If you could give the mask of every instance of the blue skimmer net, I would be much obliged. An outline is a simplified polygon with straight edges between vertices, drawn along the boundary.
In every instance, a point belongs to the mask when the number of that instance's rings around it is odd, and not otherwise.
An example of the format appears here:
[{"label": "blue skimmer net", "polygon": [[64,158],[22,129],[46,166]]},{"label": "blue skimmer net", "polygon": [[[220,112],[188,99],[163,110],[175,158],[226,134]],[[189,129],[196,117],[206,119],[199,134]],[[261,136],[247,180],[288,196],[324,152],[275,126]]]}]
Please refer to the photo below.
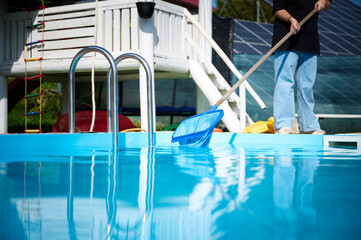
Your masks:
[{"label": "blue skimmer net", "polygon": [[186,145],[196,147],[206,147],[208,146],[212,136],[213,130],[224,114],[223,110],[214,110],[219,106],[215,105],[207,112],[196,115],[188,118],[181,122],[180,124],[174,132],[172,136],[172,142],[179,142],[180,145]]}]

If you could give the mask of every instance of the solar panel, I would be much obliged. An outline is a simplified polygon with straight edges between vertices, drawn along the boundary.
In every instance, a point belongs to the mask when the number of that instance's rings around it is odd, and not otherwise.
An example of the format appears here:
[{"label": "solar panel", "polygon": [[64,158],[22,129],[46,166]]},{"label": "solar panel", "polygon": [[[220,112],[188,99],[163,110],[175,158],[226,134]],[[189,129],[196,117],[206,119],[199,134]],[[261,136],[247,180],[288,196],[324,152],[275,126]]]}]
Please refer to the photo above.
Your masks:
[{"label": "solar panel", "polygon": [[261,54],[263,53],[259,51],[250,45],[250,44],[234,41],[234,50],[236,53],[240,53],[255,54]]},{"label": "solar panel", "polygon": [[261,27],[264,29],[265,29],[265,31],[272,34],[273,32],[273,25],[272,24],[258,23],[260,26]]},{"label": "solar panel", "polygon": [[[329,11],[320,13],[318,26],[320,35],[321,55],[361,55],[361,7],[348,0],[339,0],[331,2],[333,3]],[[263,55],[270,49],[273,31],[273,24],[260,23],[242,20],[235,20],[234,29],[234,52],[241,54],[259,54]],[[266,0],[268,4],[272,5],[273,1],[271,0]],[[243,46],[238,46],[240,44]]]},{"label": "solar panel", "polygon": [[352,45],[341,43],[339,44],[343,46],[343,48],[344,48],[350,52],[352,54],[350,55],[356,54],[361,55],[361,51],[359,49]]},{"label": "solar panel", "polygon": [[346,41],[340,37],[340,35],[330,32],[324,32],[323,34],[327,37],[331,39],[333,41],[337,43],[337,42],[341,42]]},{"label": "solar panel", "polygon": [[254,45],[255,48],[261,52],[268,52],[271,48],[271,46],[256,45]]},{"label": "solar panel", "polygon": [[263,39],[266,44],[266,45],[271,46],[272,38],[273,37],[269,34],[265,33],[259,33],[258,36],[259,36]]},{"label": "solar panel", "polygon": [[248,31],[240,30],[236,29],[234,33],[235,33],[234,35],[235,39],[237,39],[248,42],[253,43],[265,43],[262,40],[256,37]]},{"label": "solar panel", "polygon": [[[235,33],[239,33],[239,35],[238,37],[242,38],[246,37],[251,39],[250,41],[254,42],[258,42],[262,43],[267,44],[267,42],[265,42],[263,38],[261,38],[257,32],[253,31],[252,31],[243,24],[239,26],[236,25],[235,28]],[[237,24],[242,24],[240,23],[239,23]]]},{"label": "solar panel", "polygon": [[257,33],[262,32],[265,30],[260,26],[258,24],[254,24],[254,22],[248,21],[243,21],[242,23],[238,23],[240,24],[247,28],[252,28],[252,31]]}]

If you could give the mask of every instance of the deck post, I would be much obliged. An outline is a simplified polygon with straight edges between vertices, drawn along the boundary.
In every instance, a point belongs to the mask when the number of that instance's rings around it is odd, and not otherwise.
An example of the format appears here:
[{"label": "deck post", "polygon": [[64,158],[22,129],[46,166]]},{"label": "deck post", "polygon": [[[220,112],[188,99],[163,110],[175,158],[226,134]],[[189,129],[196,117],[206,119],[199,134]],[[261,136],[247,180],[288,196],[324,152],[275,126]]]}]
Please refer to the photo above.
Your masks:
[{"label": "deck post", "polygon": [[6,2],[8,1],[2,1],[0,4],[0,50],[1,48],[0,55],[0,63],[2,63],[4,61],[5,57],[5,29],[4,18],[6,11]]},{"label": "deck post", "polygon": [[[210,0],[199,0],[199,23],[205,30],[208,35],[208,36],[212,36],[212,1]],[[212,48],[211,46],[202,35],[199,35],[199,44],[201,48],[201,49],[207,57],[207,58],[211,63],[212,61]]]},{"label": "deck post", "polygon": [[[205,29],[209,36],[212,36],[212,1],[210,0],[199,0],[199,22],[201,26]],[[210,107],[210,105],[207,99],[199,88],[197,86],[197,114],[199,114],[208,111]],[[212,62],[212,48],[210,45],[202,35],[199,35],[198,43],[201,48],[201,50],[205,55],[210,62]]]},{"label": "deck post", "polygon": [[0,133],[8,133],[8,85],[7,78],[0,76]]},{"label": "deck post", "polygon": [[[0,75],[0,133],[8,133],[8,85],[7,78],[4,78],[6,77]],[[2,1],[0,4],[0,58],[0,63],[4,61],[5,57],[5,35],[4,16],[6,12],[6,1]]]},{"label": "deck post", "polygon": [[[146,60],[149,65],[153,77],[152,79],[153,83],[152,84],[153,88],[152,90],[154,94],[154,38],[156,30],[154,24],[154,13],[151,18],[147,19],[139,18],[139,43],[140,55]],[[148,131],[148,113],[147,109],[148,109],[147,105],[148,101],[147,80],[147,75],[145,70],[141,64],[140,66],[139,75],[140,104],[141,128]],[[154,123],[153,129],[155,129],[155,98],[153,93],[153,100],[152,98],[153,106],[153,116],[150,117],[153,119],[153,125]]]}]

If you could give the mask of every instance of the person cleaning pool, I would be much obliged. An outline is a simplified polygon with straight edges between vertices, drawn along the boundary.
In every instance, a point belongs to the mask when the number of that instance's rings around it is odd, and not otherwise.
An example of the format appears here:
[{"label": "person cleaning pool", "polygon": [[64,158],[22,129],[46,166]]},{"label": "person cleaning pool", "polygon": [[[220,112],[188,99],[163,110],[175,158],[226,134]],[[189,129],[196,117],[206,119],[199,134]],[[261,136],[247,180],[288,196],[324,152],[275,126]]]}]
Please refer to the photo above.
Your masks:
[{"label": "person cleaning pool", "polygon": [[300,133],[315,134],[327,134],[320,127],[318,120],[313,111],[314,107],[313,86],[314,85],[317,71],[317,56],[320,52],[320,46],[317,26],[318,20],[318,12],[314,15],[300,28],[299,21],[315,8],[317,12],[326,11],[331,7],[331,0],[307,0],[301,1],[273,0],[273,10],[276,16],[272,44],[274,46],[286,34],[292,29],[296,30],[295,34],[282,44],[275,53],[274,67],[275,75],[274,102],[274,114],[275,120],[274,127],[276,130],[276,134],[293,134],[292,126],[295,118],[294,90],[296,84],[296,93],[298,108],[298,117],[297,117]]}]

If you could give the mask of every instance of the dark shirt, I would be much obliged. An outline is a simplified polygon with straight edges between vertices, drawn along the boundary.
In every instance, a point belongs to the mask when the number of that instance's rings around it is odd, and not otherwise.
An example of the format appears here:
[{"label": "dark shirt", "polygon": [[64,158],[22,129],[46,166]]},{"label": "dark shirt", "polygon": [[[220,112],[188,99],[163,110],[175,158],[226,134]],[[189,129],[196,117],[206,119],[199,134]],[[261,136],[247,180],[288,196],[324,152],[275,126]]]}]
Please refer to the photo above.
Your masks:
[{"label": "dark shirt", "polygon": [[[277,50],[280,51],[291,51],[308,52],[318,54],[320,53],[319,38],[317,25],[318,21],[318,13],[315,13],[301,28],[297,34],[293,35],[280,46]],[[273,0],[273,12],[284,9],[294,18],[299,22],[309,13],[313,10],[317,1],[315,0]],[[274,25],[274,31],[273,35],[272,46],[276,45],[290,30],[290,23],[282,20],[276,17]]]}]

